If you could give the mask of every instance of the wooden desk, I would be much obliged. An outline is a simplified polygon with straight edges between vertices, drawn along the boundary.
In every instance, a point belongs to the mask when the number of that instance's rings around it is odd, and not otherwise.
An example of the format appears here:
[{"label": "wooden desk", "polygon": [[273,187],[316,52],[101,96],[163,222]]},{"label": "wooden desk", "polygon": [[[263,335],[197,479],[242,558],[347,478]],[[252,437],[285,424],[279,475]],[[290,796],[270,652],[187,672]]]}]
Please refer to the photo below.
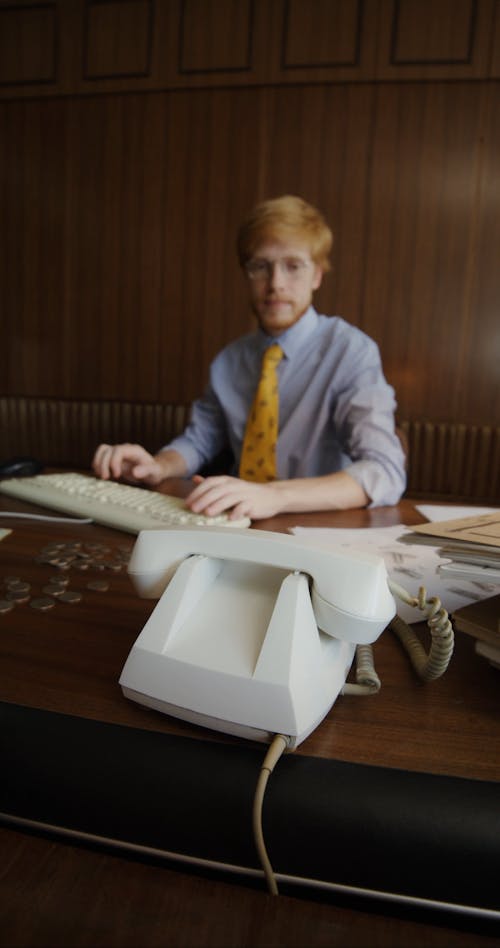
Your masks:
[{"label": "wooden desk", "polygon": [[[0,944],[205,945],[255,945],[273,943],[292,945],[430,944],[471,945],[470,922],[456,917],[446,925],[399,917],[392,908],[389,916],[348,906],[319,903],[287,896],[274,900],[252,885],[234,885],[157,866],[9,829],[2,829],[5,904],[0,908],[5,921]],[[471,639],[459,637],[450,669],[440,681],[423,686],[415,677],[398,642],[385,633],[374,648],[383,690],[374,698],[340,698],[316,732],[295,753],[299,755],[490,781],[500,781],[498,673],[474,655]],[[128,727],[198,739],[201,731],[124,700],[117,682],[129,650],[155,604],[137,598],[125,572],[110,575],[110,590],[104,593],[87,590],[88,573],[71,574],[71,588],[80,589],[84,598],[76,605],[59,603],[48,613],[38,613],[25,604],[0,619],[0,701]],[[0,520],[0,524],[13,530],[0,544],[0,581],[12,573],[30,581],[34,591],[40,591],[55,569],[36,560],[48,541],[76,539],[103,543],[111,550],[133,546],[133,537],[103,527]],[[283,530],[294,524],[360,527],[420,522],[421,518],[409,500],[394,508],[333,514],[290,516],[260,522],[256,527]],[[473,924],[473,944],[499,944]],[[0,508],[26,510],[30,507],[1,497]],[[36,886],[37,898],[30,898],[30,912],[24,911],[27,886]],[[235,745],[234,740],[206,732],[206,740]],[[128,889],[131,895],[123,906],[119,893]],[[209,903],[213,909],[207,917],[202,907]],[[82,929],[79,919],[83,907],[86,921]]]}]

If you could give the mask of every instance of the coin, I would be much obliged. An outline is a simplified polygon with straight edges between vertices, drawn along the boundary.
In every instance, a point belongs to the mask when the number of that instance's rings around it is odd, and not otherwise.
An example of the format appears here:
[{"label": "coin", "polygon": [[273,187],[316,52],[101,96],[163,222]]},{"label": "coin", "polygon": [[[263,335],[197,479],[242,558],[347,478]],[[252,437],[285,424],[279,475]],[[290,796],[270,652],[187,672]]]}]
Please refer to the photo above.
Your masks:
[{"label": "coin", "polygon": [[69,578],[66,576],[55,575],[50,578],[49,583],[54,586],[66,588],[69,583]]},{"label": "coin", "polygon": [[42,592],[47,596],[56,597],[60,597],[65,591],[65,587],[60,587],[54,584],[48,584],[42,588]]},{"label": "coin", "polygon": [[18,580],[11,580],[5,583],[10,591],[24,594],[29,592],[31,588],[31,584]]},{"label": "coin", "polygon": [[4,599],[0,600],[0,614],[3,614],[11,611],[14,607],[14,603],[13,601],[3,600]]},{"label": "coin", "polygon": [[39,611],[46,611],[54,607],[55,603],[54,599],[47,597],[41,597],[30,600],[30,607]]},{"label": "coin", "polygon": [[95,580],[87,583],[87,588],[93,591],[106,592],[109,588],[109,583],[104,580]]},{"label": "coin", "polygon": [[79,592],[68,590],[59,595],[59,600],[63,602],[72,603],[72,604],[81,601],[82,596]]},{"label": "coin", "polygon": [[23,604],[29,601],[30,597],[29,593],[21,592],[14,590],[9,590],[6,595],[6,599],[10,601],[15,602],[19,604]]}]

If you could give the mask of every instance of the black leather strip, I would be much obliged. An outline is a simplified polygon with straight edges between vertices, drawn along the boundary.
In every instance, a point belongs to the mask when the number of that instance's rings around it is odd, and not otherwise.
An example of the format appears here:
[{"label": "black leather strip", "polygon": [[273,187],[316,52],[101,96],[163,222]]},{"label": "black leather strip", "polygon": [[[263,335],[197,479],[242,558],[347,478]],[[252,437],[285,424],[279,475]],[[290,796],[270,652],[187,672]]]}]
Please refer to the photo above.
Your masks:
[{"label": "black leather strip", "polygon": [[[265,747],[243,743],[227,744],[129,728],[0,702],[0,744],[3,777],[0,781],[0,811],[11,817],[25,819],[196,858],[259,869],[252,834],[252,801]],[[500,861],[500,784],[416,773],[291,754],[281,758],[269,782],[264,803],[264,833],[271,862],[277,873],[411,897],[500,911],[498,868]]]}]

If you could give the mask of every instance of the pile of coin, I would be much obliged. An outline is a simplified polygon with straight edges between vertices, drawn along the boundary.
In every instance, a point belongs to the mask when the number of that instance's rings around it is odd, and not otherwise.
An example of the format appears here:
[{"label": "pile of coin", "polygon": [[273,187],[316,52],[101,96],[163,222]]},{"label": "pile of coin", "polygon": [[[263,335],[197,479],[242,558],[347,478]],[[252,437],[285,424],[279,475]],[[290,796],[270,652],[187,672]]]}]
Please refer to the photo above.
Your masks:
[{"label": "pile of coin", "polygon": [[[47,611],[53,608],[57,602],[73,604],[81,601],[83,594],[80,590],[69,589],[69,578],[67,574],[71,571],[82,572],[104,572],[119,573],[127,565],[130,554],[130,547],[121,543],[113,548],[101,543],[84,543],[78,540],[55,542],[45,545],[35,558],[35,563],[47,565],[53,568],[55,573],[42,588],[42,595],[34,594],[30,583],[17,576],[8,576],[3,579],[3,589],[0,593],[0,615],[9,613],[16,605],[29,603],[30,607],[39,611]],[[102,578],[93,578],[86,583],[86,589],[97,592],[106,592],[109,588],[109,580]]]},{"label": "pile of coin", "polygon": [[4,598],[0,599],[0,614],[4,614],[12,610],[16,604],[23,604],[28,602],[31,597],[31,585],[27,582],[23,581],[20,577],[14,576],[9,576],[4,579],[5,594]]},{"label": "pile of coin", "polygon": [[130,555],[130,550],[126,545],[121,545],[113,549],[101,543],[84,543],[78,540],[62,542],[54,542],[44,546],[35,560],[38,563],[50,565],[63,572],[73,569],[80,571],[86,571],[90,570],[120,572],[127,563]]}]

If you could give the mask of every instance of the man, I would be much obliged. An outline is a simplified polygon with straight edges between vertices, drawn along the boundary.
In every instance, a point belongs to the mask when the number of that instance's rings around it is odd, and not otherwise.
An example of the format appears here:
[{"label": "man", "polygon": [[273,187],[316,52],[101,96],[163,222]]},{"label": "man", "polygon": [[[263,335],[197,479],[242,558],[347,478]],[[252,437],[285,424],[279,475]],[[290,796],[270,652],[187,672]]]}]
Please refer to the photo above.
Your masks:
[{"label": "man", "polygon": [[[321,214],[299,197],[283,196],[258,205],[240,228],[237,245],[240,263],[247,281],[250,303],[258,324],[257,331],[236,340],[219,353],[211,365],[209,383],[204,396],[193,404],[191,420],[183,434],[153,456],[138,444],[100,445],[93,459],[93,469],[100,478],[118,477],[155,486],[168,477],[192,477],[195,485],[185,502],[192,511],[213,516],[229,510],[232,517],[266,518],[281,512],[343,509],[397,503],[405,487],[405,458],[394,426],[395,394],[384,378],[378,348],[369,337],[340,318],[318,315],[312,305],[312,297],[329,265],[332,235]],[[279,422],[277,444],[266,446],[270,464],[260,480],[258,467],[249,458],[255,458],[255,441],[249,444],[249,412],[259,380],[263,355],[273,344],[272,371],[277,379]],[[236,460],[232,475],[202,477],[196,473],[229,446]]]}]

